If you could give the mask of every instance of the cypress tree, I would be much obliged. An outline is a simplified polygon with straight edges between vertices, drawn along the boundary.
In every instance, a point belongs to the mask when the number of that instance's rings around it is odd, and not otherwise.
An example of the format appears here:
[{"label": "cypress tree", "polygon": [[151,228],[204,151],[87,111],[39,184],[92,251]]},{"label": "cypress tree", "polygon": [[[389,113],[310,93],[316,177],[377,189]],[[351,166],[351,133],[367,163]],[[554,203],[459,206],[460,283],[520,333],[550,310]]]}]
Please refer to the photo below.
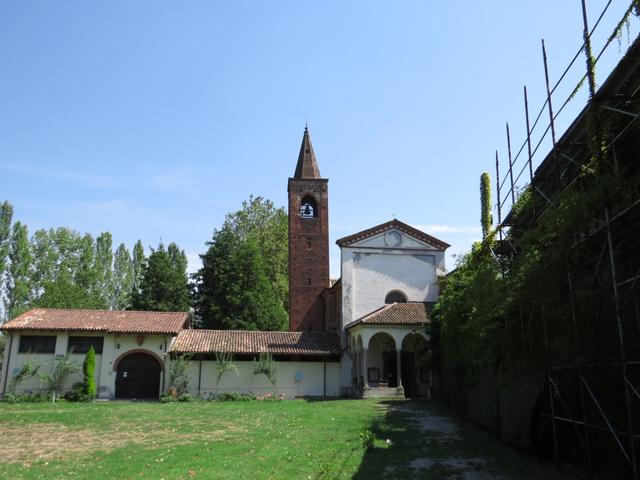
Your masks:
[{"label": "cypress tree", "polygon": [[83,393],[91,397],[96,397],[96,393],[95,374],[94,376],[96,362],[94,346],[90,346],[89,350],[86,355],[83,365],[83,373],[84,377],[83,388]]},{"label": "cypress tree", "polygon": [[484,240],[488,236],[491,230],[493,220],[491,212],[491,202],[490,179],[488,172],[483,172],[480,178],[480,194],[482,235]]}]

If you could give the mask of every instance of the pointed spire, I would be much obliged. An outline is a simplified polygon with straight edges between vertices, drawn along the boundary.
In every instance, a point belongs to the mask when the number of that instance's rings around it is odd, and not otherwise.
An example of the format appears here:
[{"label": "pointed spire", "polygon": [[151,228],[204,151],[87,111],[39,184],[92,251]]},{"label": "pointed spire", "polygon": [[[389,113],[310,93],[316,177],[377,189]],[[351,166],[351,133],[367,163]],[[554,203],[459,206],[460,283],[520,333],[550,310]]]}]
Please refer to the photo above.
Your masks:
[{"label": "pointed spire", "polygon": [[306,125],[301,146],[298,160],[294,176],[295,179],[317,179],[321,178],[315,155],[307,126]]}]

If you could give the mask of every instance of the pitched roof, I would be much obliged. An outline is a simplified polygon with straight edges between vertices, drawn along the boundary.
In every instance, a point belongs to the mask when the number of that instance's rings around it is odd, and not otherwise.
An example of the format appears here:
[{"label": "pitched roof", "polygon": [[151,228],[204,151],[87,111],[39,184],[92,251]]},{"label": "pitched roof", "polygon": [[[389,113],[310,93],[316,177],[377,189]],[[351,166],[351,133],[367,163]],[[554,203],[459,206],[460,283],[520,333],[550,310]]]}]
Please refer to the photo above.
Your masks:
[{"label": "pitched roof", "polygon": [[315,154],[307,127],[305,129],[296,168],[293,179],[320,179],[321,177],[317,163]]},{"label": "pitched roof", "polygon": [[429,315],[433,307],[433,303],[427,302],[410,302],[406,303],[396,303],[388,304],[362,317],[347,327],[350,328],[358,324],[385,325],[422,325],[430,322]]},{"label": "pitched roof", "polygon": [[193,329],[189,330],[183,330],[179,333],[169,352],[180,353],[204,353],[227,352],[238,354],[257,354],[265,352],[278,355],[298,355],[302,356],[339,355],[341,350],[339,337],[335,333],[313,332],[254,331],[220,330],[206,330]]},{"label": "pitched roof", "polygon": [[59,309],[39,308],[31,310],[0,326],[0,330],[11,331],[85,331],[115,333],[157,334],[170,334],[175,335],[188,323],[188,312],[119,311],[72,309]]},{"label": "pitched roof", "polygon": [[348,246],[360,241],[380,234],[393,229],[399,230],[415,238],[431,245],[440,250],[446,250],[450,245],[443,241],[438,239],[407,224],[396,219],[392,220],[362,231],[342,238],[337,240],[335,243],[341,247]]}]

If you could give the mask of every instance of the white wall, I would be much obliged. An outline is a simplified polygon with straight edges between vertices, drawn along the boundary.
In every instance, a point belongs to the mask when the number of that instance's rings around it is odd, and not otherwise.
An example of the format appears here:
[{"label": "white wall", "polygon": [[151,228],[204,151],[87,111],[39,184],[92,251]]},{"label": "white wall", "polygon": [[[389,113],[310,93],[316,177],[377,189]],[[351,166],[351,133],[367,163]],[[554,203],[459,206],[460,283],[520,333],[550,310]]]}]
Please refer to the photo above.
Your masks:
[{"label": "white wall", "polygon": [[[145,335],[142,345],[138,345],[137,339],[139,335],[122,335],[102,334],[94,332],[72,332],[71,336],[104,336],[103,354],[96,354],[96,365],[95,376],[99,398],[114,398],[116,374],[113,370],[114,361],[121,355],[134,350],[140,350],[155,354],[162,360],[166,349],[170,347],[171,336],[151,335]],[[28,359],[42,365],[40,372],[51,372],[55,357],[66,354],[67,350],[69,333],[65,332],[29,332],[28,335],[57,335],[55,353],[49,354],[18,353],[21,333],[14,333],[10,352],[5,352],[2,373],[0,380],[0,395],[5,393],[5,378],[7,374],[6,386],[8,390],[12,377],[16,374]],[[17,392],[36,392],[45,390],[46,386],[37,378],[32,378],[20,383]],[[82,381],[82,375],[81,371],[69,378],[65,384],[65,391],[70,389],[74,383]],[[72,354],[71,359],[81,368],[86,354]],[[161,373],[160,386],[162,391],[163,374]]]},{"label": "white wall", "polygon": [[402,237],[402,244],[398,247],[390,248],[385,245],[384,234],[379,235],[350,246],[341,248],[341,273],[343,294],[342,315],[343,328],[362,317],[383,306],[386,295],[393,290],[398,290],[405,294],[409,301],[436,302],[439,294],[437,283],[438,276],[444,272],[444,252],[413,238],[402,232],[397,231]]},{"label": "white wall", "polygon": [[[340,362],[326,362],[276,361],[278,372],[278,380],[276,384],[276,391],[288,398],[292,398],[304,396],[338,396],[340,392]],[[192,360],[188,390],[193,395],[200,393],[206,397],[212,395],[224,392],[235,392],[260,395],[275,391],[273,387],[264,375],[255,375],[253,361],[234,361],[240,375],[228,371],[222,378],[218,386],[216,386],[217,373],[214,360]],[[296,381],[296,372],[301,372],[300,381]],[[200,389],[198,383],[200,377]],[[200,367],[202,369],[199,377]]]}]

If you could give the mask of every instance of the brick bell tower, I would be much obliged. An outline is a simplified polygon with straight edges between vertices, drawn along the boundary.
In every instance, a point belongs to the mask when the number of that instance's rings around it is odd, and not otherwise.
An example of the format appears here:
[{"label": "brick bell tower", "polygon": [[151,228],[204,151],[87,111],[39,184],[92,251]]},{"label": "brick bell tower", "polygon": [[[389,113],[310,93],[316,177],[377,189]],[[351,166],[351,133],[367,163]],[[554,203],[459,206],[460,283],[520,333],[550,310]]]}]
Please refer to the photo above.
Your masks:
[{"label": "brick bell tower", "polygon": [[321,178],[308,130],[305,126],[301,147],[294,176],[288,180],[289,254],[289,309],[290,331],[325,331],[324,302],[320,294],[329,287],[328,195],[328,179]]}]

